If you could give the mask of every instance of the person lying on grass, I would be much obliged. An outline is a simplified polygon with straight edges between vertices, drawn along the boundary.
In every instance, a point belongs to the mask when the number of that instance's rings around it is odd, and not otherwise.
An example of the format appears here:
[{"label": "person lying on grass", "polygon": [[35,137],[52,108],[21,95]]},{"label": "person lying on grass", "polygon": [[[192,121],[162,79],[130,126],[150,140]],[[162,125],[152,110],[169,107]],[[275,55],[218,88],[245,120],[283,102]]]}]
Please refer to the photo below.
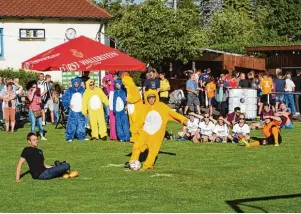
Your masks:
[{"label": "person lying on grass", "polygon": [[26,160],[27,162],[33,179],[46,180],[48,180],[54,178],[63,176],[70,168],[70,165],[67,163],[60,163],[55,165],[57,166],[52,166],[44,164],[44,158],[42,150],[41,150],[37,148],[38,144],[38,139],[36,134],[34,133],[29,133],[27,136],[27,140],[29,144],[29,146],[24,148],[16,168],[16,182],[21,182],[21,177],[20,179],[22,165],[25,161]]},{"label": "person lying on grass", "polygon": [[266,137],[260,141],[255,141],[250,143],[243,139],[242,138],[242,143],[247,147],[257,147],[261,145],[272,144],[277,147],[278,147],[282,140],[280,133],[280,130],[281,118],[276,116],[272,116],[266,115],[267,116],[263,116],[264,122],[259,128],[260,130],[261,128],[264,135]]}]

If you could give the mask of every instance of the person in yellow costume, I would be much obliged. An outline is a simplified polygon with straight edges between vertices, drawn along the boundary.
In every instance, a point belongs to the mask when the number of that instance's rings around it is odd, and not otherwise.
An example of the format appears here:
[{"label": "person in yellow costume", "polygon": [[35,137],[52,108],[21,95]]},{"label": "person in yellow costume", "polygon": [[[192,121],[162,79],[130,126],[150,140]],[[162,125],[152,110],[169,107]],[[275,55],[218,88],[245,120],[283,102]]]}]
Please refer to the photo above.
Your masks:
[{"label": "person in yellow costume", "polygon": [[137,121],[140,116],[141,111],[143,111],[144,107],[139,90],[135,84],[132,78],[126,74],[122,76],[122,81],[127,91],[127,108],[129,117],[130,127],[131,137],[130,142],[136,143],[135,142],[137,141],[138,135]]},{"label": "person in yellow costume", "polygon": [[94,139],[98,140],[100,135],[102,140],[106,140],[107,138],[107,129],[104,114],[104,110],[103,105],[108,105],[109,103],[107,96],[106,96],[102,90],[102,89],[95,87],[95,85],[94,80],[88,80],[86,83],[86,89],[83,95],[82,113],[86,116],[88,115],[92,132],[92,139]]},{"label": "person in yellow costume", "polygon": [[187,122],[187,118],[181,115],[174,111],[165,104],[159,101],[158,91],[154,90],[149,90],[145,92],[145,101],[144,110],[140,112],[137,124],[139,130],[139,134],[137,142],[133,144],[132,155],[130,159],[129,163],[139,160],[139,155],[147,149],[148,149],[148,155],[146,160],[143,165],[143,169],[148,169],[153,168],[156,156],[158,155],[159,151],[165,135],[166,128],[167,122],[171,120],[179,122],[185,126]]}]

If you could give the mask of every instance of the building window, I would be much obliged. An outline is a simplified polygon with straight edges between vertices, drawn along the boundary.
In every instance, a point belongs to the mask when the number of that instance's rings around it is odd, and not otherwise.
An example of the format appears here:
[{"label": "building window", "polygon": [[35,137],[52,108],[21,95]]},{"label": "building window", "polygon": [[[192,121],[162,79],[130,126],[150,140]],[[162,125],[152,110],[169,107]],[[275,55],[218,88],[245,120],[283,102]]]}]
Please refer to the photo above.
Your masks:
[{"label": "building window", "polygon": [[3,30],[4,29],[0,28],[0,59],[4,57],[4,51],[3,36]]}]

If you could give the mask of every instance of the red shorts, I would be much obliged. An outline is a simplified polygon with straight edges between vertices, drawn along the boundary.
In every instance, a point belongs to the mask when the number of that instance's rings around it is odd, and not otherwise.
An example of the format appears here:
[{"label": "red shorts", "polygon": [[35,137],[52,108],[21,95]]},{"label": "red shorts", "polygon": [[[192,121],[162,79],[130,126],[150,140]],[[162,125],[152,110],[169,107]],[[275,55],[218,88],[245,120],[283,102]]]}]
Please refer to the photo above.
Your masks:
[{"label": "red shorts", "polygon": [[7,107],[9,108],[4,108],[4,116],[5,122],[10,122],[8,121],[12,122],[15,122],[15,118],[16,110],[15,108]]}]

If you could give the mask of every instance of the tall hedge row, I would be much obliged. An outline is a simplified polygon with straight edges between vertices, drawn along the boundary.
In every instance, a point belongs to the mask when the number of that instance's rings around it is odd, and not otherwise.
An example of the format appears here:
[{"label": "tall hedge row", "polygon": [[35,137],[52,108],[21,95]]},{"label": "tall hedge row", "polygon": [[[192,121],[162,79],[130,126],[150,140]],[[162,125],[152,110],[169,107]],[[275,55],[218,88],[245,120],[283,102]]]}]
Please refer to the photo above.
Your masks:
[{"label": "tall hedge row", "polygon": [[38,80],[38,77],[39,73],[26,71],[21,69],[19,70],[12,69],[8,68],[10,69],[0,69],[0,77],[5,78],[11,78],[9,79],[19,78],[20,84],[21,86],[22,84],[23,88],[26,88],[26,83],[32,80]]}]

